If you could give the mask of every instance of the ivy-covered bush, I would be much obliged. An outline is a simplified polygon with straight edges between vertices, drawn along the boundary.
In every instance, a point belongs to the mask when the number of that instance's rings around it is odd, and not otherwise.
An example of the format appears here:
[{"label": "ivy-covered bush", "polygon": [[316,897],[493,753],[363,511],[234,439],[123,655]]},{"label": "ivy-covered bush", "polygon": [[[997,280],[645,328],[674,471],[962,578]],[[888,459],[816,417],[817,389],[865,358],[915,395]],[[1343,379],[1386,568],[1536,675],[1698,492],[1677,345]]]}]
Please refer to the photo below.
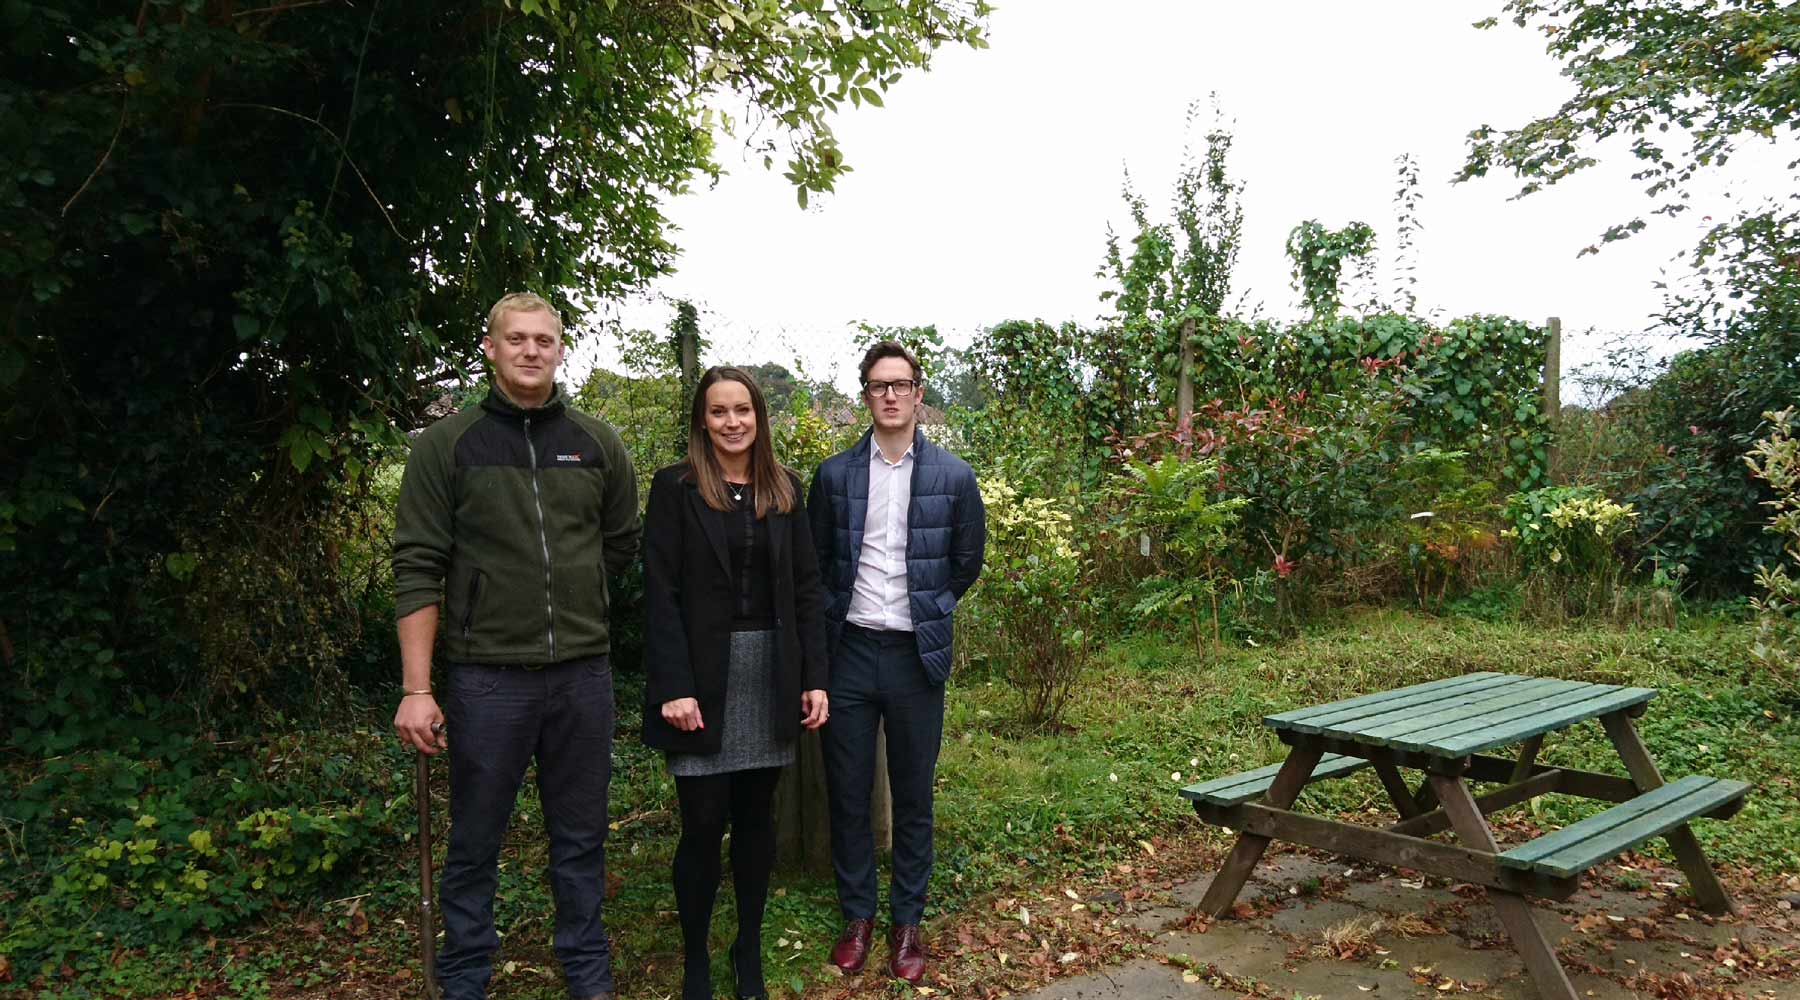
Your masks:
[{"label": "ivy-covered bush", "polygon": [[1464,451],[1493,465],[1480,473],[1520,489],[1548,484],[1550,429],[1541,411],[1541,386],[1546,340],[1545,329],[1504,317],[1470,316],[1438,327],[1423,319],[1389,313],[1360,316],[1330,316],[1294,324],[1230,321],[1217,332],[1196,336],[1197,397],[1254,403],[1299,392],[1320,393],[1349,390],[1358,374],[1381,373],[1396,381],[1411,443]]}]

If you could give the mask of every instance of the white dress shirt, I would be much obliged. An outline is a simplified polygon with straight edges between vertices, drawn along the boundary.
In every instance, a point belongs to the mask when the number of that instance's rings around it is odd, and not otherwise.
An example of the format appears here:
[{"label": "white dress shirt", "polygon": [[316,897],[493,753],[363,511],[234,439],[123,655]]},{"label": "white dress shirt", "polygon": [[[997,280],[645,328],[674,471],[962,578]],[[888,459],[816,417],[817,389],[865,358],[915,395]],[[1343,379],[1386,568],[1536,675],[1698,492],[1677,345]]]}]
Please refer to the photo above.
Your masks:
[{"label": "white dress shirt", "polygon": [[864,533],[846,619],[849,623],[876,630],[912,631],[907,575],[907,523],[914,453],[911,445],[896,463],[887,461],[879,446],[872,441]]}]

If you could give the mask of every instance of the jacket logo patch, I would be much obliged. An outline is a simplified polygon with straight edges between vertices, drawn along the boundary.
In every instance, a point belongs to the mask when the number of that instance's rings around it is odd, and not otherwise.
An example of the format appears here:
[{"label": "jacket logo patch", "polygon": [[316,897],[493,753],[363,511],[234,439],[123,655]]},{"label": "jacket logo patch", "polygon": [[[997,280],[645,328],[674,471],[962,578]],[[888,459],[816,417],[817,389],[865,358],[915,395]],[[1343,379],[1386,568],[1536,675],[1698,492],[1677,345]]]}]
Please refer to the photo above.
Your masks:
[{"label": "jacket logo patch", "polygon": [[577,452],[572,454],[557,454],[555,457],[558,462],[567,462],[578,463],[582,461],[582,455]]}]

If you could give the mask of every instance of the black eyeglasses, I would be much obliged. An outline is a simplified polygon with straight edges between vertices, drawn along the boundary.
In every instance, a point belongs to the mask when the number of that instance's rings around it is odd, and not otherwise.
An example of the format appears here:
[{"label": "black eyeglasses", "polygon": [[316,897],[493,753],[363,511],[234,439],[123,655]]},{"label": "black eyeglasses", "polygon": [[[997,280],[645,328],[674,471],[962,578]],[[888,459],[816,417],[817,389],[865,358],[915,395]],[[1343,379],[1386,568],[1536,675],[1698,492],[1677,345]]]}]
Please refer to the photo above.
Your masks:
[{"label": "black eyeglasses", "polygon": [[870,397],[879,397],[890,389],[896,398],[906,398],[911,396],[920,383],[911,379],[903,379],[888,381],[870,381],[864,383],[864,390]]}]

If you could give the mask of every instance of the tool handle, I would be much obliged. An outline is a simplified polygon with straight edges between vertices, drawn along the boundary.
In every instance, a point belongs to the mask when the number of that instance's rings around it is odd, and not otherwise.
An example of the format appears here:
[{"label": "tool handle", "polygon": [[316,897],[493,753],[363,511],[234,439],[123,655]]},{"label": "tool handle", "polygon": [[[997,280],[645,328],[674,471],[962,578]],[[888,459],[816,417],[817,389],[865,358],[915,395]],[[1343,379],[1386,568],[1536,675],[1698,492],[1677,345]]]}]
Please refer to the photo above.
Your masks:
[{"label": "tool handle", "polygon": [[[432,830],[429,777],[430,755],[418,751],[415,755],[415,793],[418,821],[418,832],[420,888],[419,936],[425,1000],[438,1000],[439,995],[435,972],[435,949],[436,929],[432,848]],[[441,735],[444,729],[442,723],[433,723],[433,735]]]}]

